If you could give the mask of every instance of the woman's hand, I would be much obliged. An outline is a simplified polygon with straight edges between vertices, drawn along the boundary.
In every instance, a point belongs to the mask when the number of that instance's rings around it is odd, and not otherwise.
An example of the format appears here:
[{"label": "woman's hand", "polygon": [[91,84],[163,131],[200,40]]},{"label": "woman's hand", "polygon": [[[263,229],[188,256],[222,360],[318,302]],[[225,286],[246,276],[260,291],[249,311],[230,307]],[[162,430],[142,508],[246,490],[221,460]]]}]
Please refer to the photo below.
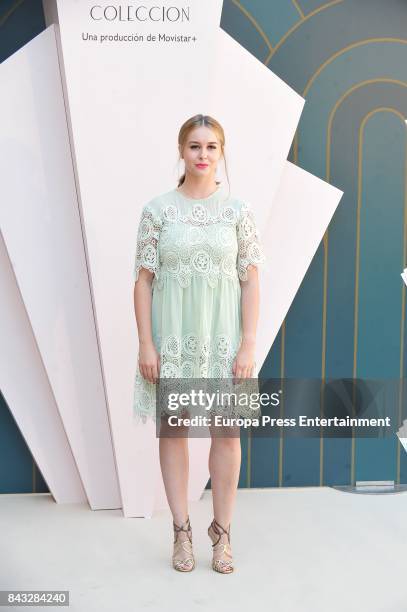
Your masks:
[{"label": "woman's hand", "polygon": [[139,356],[138,360],[140,373],[146,380],[152,383],[156,383],[160,372],[160,356],[153,342],[139,344]]},{"label": "woman's hand", "polygon": [[252,341],[247,341],[243,340],[233,363],[232,370],[233,375],[238,379],[245,378],[250,378],[252,374],[255,364],[255,343]]}]

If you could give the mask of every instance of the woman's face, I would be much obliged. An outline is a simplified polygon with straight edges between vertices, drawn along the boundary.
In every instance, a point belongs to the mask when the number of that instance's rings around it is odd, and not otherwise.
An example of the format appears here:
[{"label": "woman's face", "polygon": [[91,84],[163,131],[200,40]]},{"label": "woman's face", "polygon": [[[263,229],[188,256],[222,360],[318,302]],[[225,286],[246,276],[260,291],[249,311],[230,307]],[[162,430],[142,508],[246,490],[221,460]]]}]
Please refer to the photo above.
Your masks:
[{"label": "woman's face", "polygon": [[200,126],[190,131],[187,137],[183,150],[180,150],[181,157],[183,157],[185,164],[185,172],[197,177],[214,177],[215,175],[218,162],[222,157],[221,146],[215,132],[206,126]]}]

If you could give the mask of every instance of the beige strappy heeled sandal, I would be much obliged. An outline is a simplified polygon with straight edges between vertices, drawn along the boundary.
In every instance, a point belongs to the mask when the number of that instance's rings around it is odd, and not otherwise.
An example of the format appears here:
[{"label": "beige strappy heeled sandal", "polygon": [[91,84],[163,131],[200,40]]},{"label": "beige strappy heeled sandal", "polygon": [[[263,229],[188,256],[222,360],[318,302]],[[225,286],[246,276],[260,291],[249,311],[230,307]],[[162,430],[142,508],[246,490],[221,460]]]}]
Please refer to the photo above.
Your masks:
[{"label": "beige strappy heeled sandal", "polygon": [[[174,569],[179,571],[188,572],[194,569],[195,565],[195,561],[192,548],[192,532],[189,515],[187,519],[181,526],[176,525],[173,520],[174,536],[175,536],[174,543],[174,550],[172,560]],[[187,533],[187,539],[182,542],[179,538],[179,534],[182,530]]]},{"label": "beige strappy heeled sandal", "polygon": [[[228,530],[224,529],[214,518],[208,529],[208,534],[212,541],[213,552],[212,569],[220,573],[232,573],[234,569],[230,545],[230,524]],[[222,534],[226,534],[228,538],[228,543],[220,543]]]}]

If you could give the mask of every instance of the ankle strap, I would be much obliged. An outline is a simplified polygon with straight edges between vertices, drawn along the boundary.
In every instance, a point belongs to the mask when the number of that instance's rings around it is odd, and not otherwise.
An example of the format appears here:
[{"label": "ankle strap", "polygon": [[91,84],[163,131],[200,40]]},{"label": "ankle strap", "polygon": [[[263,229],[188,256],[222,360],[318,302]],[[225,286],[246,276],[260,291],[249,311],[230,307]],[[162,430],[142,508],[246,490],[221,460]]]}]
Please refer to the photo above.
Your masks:
[{"label": "ankle strap", "polygon": [[214,519],[213,520],[211,524],[213,529],[213,530],[219,537],[217,541],[213,546],[217,546],[215,545],[220,541],[222,534],[226,534],[227,535],[229,544],[230,544],[230,523],[227,530]]},{"label": "ankle strap", "polygon": [[[190,539],[191,539],[188,533],[189,531],[193,531],[191,529],[190,519],[189,516],[188,516],[185,522],[180,526],[176,525],[174,521],[173,522],[174,533],[178,534],[178,532],[183,531],[187,533],[189,538]],[[177,539],[178,535],[176,535]],[[186,528],[183,527],[185,526]]]}]

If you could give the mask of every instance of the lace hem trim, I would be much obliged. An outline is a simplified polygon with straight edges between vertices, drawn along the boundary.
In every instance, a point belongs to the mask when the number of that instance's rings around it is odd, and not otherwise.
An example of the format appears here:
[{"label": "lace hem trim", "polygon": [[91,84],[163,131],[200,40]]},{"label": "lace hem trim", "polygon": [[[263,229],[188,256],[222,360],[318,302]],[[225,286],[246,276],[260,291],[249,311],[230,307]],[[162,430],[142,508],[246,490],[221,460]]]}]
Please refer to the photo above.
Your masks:
[{"label": "lace hem trim", "polygon": [[[155,341],[160,357],[160,378],[170,380],[165,386],[167,390],[173,378],[175,390],[179,390],[179,383],[177,379],[207,378],[220,379],[233,379],[232,366],[240,344],[240,340],[236,343],[226,334],[217,334],[212,341],[209,334],[203,339],[193,332],[179,336],[173,334],[167,335],[163,341],[159,335]],[[145,423],[149,417],[156,421],[156,385],[144,379],[137,369],[135,380],[133,410],[133,415],[136,420]],[[254,416],[258,414],[249,406],[232,405],[222,412],[225,416]],[[163,408],[158,412],[162,415],[175,414]],[[209,416],[216,413],[216,407],[206,412]],[[230,382],[223,382],[225,393]],[[238,385],[232,388],[237,392]]]}]

